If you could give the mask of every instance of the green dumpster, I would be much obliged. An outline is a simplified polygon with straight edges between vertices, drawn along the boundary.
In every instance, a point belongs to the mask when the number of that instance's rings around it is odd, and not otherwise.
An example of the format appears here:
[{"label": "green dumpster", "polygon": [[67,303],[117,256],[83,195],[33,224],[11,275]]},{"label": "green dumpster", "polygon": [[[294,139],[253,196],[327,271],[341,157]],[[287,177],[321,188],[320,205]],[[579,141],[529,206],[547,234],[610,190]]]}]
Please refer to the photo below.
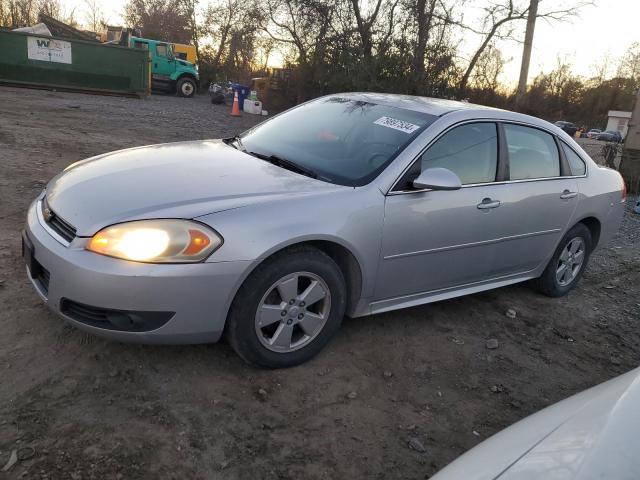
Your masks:
[{"label": "green dumpster", "polygon": [[150,68],[148,52],[131,48],[88,41],[42,36],[20,32],[0,31],[0,83],[15,84],[141,96],[149,94],[150,88]]}]

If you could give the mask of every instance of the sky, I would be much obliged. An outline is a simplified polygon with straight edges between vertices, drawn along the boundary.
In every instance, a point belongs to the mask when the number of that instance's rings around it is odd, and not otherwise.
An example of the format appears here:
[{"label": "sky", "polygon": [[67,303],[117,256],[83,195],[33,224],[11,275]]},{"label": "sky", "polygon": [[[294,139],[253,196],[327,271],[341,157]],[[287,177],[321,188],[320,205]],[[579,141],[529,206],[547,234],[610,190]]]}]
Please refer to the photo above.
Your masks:
[{"label": "sky", "polygon": [[[572,63],[574,73],[586,77],[591,77],[595,74],[594,65],[609,55],[612,59],[612,68],[611,75],[615,73],[613,65],[634,41],[640,42],[640,0],[595,0],[595,6],[585,7],[578,16],[567,22],[547,22],[539,19],[536,26],[529,76],[530,81],[539,73],[551,71],[557,64],[558,56]],[[508,62],[501,80],[509,85],[517,84],[522,53],[522,44],[511,41],[498,44]],[[115,25],[121,24],[125,0],[97,0],[101,6],[108,23]],[[85,14],[84,0],[61,0],[63,7],[68,11],[75,8],[76,18],[82,21]],[[463,54],[472,52],[477,45],[479,39],[470,36],[463,39],[461,47]],[[539,11],[544,11],[547,5],[556,8],[565,4],[563,0],[542,0]],[[525,22],[521,22],[521,36],[524,37]]]},{"label": "sky", "polygon": [[[586,77],[594,76],[594,64],[599,63],[608,56],[612,58],[614,64],[634,41],[640,43],[640,0],[596,0],[595,6],[585,7],[577,17],[568,22],[547,22],[540,19],[536,24],[529,79],[534,78],[538,73],[552,71],[557,64],[558,56],[572,64],[574,73]],[[507,83],[517,83],[522,55],[522,44],[514,42],[504,42],[500,47],[506,59],[514,58],[506,65],[504,79]],[[555,9],[563,5],[563,1],[550,0]],[[539,11],[543,11],[545,1],[541,2]],[[521,35],[524,39],[524,24]],[[611,74],[615,74],[613,64]]]}]

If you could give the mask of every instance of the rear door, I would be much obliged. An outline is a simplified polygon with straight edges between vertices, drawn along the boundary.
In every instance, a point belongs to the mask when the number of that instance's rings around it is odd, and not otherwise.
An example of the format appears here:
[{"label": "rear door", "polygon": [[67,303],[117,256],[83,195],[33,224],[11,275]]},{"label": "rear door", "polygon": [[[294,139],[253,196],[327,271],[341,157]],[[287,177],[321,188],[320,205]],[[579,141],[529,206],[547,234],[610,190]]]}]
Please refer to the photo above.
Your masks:
[{"label": "rear door", "polygon": [[571,170],[555,136],[544,130],[527,125],[504,123],[501,126],[508,153],[509,179],[502,194],[500,236],[503,240],[494,262],[493,276],[499,276],[526,273],[541,265],[549,259],[567,228],[578,203],[578,187],[576,177]]}]

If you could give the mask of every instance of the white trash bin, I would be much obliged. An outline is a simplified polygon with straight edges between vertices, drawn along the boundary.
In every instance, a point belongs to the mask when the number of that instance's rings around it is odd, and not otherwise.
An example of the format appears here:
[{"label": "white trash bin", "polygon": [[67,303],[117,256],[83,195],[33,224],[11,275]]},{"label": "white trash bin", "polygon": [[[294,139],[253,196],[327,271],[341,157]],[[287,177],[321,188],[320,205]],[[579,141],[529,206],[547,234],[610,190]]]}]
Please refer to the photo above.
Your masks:
[{"label": "white trash bin", "polygon": [[253,114],[257,115],[261,115],[262,109],[262,102],[260,101],[256,101],[248,99],[244,100],[243,108],[245,113]]}]

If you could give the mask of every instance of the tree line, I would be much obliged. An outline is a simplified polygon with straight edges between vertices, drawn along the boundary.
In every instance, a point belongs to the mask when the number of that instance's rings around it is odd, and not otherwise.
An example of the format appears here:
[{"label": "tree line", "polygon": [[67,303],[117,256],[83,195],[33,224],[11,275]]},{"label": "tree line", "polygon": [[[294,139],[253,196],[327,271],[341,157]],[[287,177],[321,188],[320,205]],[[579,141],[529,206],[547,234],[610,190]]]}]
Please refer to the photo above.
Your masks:
[{"label": "tree line", "polygon": [[[292,103],[325,94],[342,91],[379,91],[460,99],[505,108],[514,107],[514,89],[500,83],[506,60],[499,47],[503,40],[522,41],[530,0],[128,0],[122,16],[127,26],[140,28],[144,37],[193,44],[197,47],[201,77],[205,80],[248,82],[251,77],[264,74],[271,59],[277,54],[292,74],[286,87]],[[608,110],[630,110],[640,83],[640,44],[635,43],[617,59],[601,58],[592,78],[583,78],[572,73],[571,65],[561,60],[553,71],[540,74],[532,82],[519,110],[550,120],[570,120],[589,127],[604,127]],[[0,24],[9,27],[32,23],[40,10],[65,21],[74,21],[74,12],[64,12],[58,0],[0,0]],[[594,8],[590,0],[568,0],[558,3],[551,0],[541,0],[536,17],[550,22],[579,21],[576,17],[583,8]],[[85,14],[95,27],[97,6],[94,0],[86,0]]]}]

